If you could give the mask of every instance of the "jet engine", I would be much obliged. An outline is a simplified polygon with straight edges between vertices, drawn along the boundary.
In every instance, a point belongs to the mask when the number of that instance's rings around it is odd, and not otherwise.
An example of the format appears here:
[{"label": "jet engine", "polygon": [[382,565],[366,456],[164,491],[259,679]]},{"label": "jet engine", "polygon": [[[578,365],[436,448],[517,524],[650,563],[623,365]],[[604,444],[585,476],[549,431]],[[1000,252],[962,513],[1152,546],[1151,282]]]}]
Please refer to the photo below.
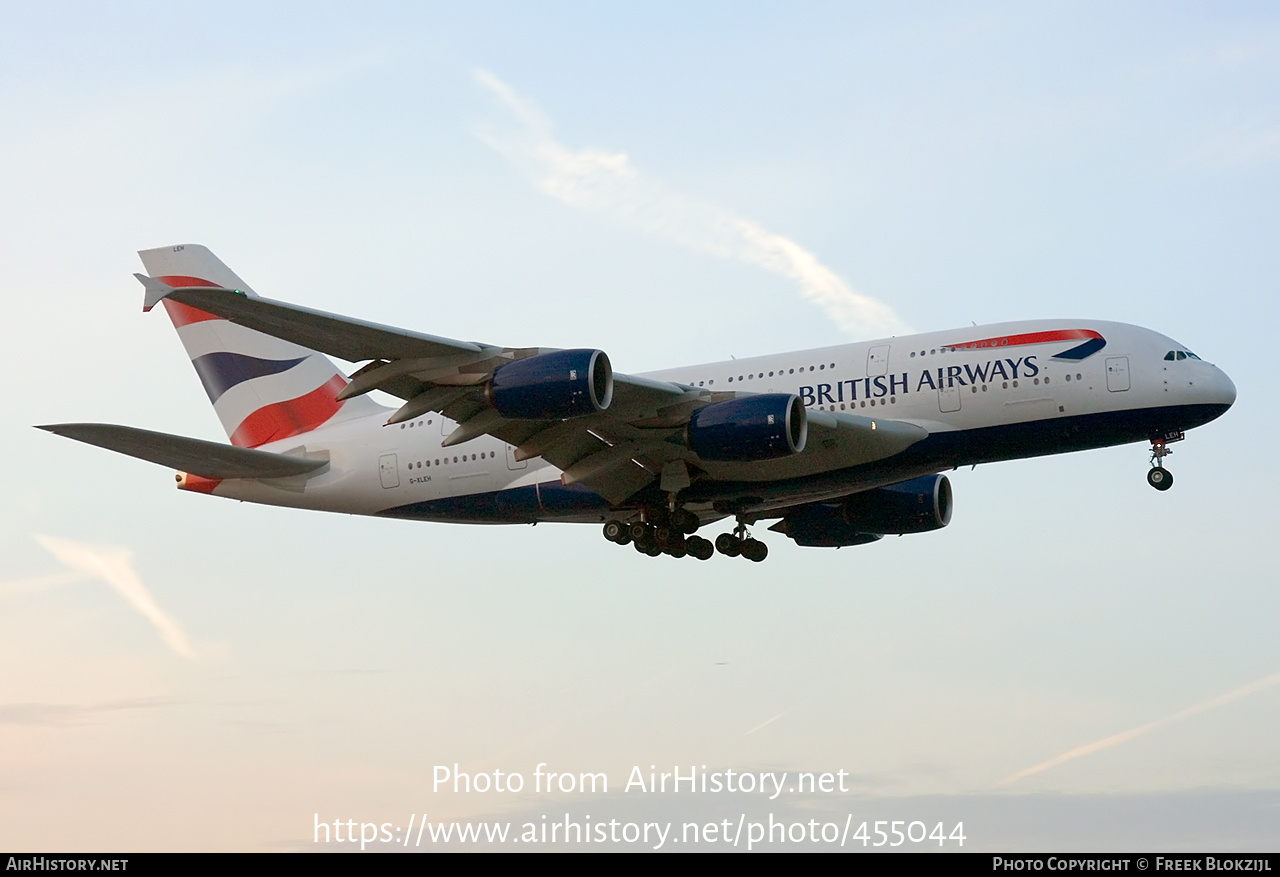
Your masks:
[{"label": "jet engine", "polygon": [[948,478],[938,473],[852,495],[842,503],[816,503],[793,508],[770,529],[785,534],[799,545],[809,547],[838,547],[864,544],[878,540],[884,535],[924,532],[942,528],[949,523],[952,510],[952,494]]},{"label": "jet engine", "polygon": [[944,475],[936,474],[921,477],[855,494],[847,498],[843,504],[843,520],[863,533],[892,534],[920,533],[939,529],[949,524],[952,511],[952,492],[949,481]]},{"label": "jet engine", "polygon": [[505,418],[530,420],[571,418],[606,410],[611,403],[613,392],[613,375],[609,359],[602,350],[574,349],[541,354],[513,361],[496,368],[486,388],[486,400]]},{"label": "jet engine", "polygon": [[723,462],[751,462],[788,456],[803,451],[807,436],[807,422],[805,408],[799,396],[792,394],[762,394],[710,404],[694,411],[684,433],[685,444],[703,460]]},{"label": "jet engine", "polygon": [[784,518],[772,526],[770,530],[783,533],[803,547],[842,547],[869,543],[882,539],[881,535],[861,532],[844,521],[842,507],[838,504],[819,504],[806,505],[790,510]]}]

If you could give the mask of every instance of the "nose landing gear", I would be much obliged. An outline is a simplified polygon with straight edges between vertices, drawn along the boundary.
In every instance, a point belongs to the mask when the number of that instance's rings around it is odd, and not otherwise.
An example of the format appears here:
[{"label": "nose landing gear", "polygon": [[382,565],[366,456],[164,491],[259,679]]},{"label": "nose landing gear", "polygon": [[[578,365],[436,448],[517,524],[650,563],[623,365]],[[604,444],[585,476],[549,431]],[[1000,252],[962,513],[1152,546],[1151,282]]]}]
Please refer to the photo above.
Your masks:
[{"label": "nose landing gear", "polygon": [[1147,475],[1147,481],[1154,488],[1161,491],[1165,491],[1171,488],[1173,483],[1173,474],[1163,466],[1163,459],[1173,452],[1167,447],[1170,442],[1181,440],[1184,436],[1182,431],[1159,438],[1151,438],[1151,467]]}]

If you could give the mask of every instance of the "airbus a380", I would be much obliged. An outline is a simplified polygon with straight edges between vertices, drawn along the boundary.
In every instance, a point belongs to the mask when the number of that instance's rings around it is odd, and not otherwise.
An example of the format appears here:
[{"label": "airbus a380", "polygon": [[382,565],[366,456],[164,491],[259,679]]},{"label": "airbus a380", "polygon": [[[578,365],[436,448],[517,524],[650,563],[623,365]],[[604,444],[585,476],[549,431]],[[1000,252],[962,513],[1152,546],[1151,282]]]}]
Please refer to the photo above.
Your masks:
[{"label": "airbus a380", "polygon": [[[145,311],[160,303],[168,313],[230,440],[230,445],[106,424],[60,424],[42,429],[176,469],[179,489],[251,502],[336,512],[455,523],[589,522],[603,525],[604,537],[650,555],[766,558],[766,543],[750,537],[748,527],[764,520],[801,546],[843,547],[947,526],[953,496],[944,469],[1135,442],[1152,444],[1148,483],[1162,491],[1173,484],[1164,459],[1186,430],[1218,418],[1233,404],[1237,391],[1228,376],[1178,343],[1149,329],[1109,321],[1057,320],[1007,323],[694,366],[643,375],[614,373],[608,355],[595,349],[510,348],[448,339],[355,320],[260,297],[204,246],[181,245],[142,251]],[[735,524],[713,542],[695,534],[700,527],[726,518]],[[385,407],[366,394],[374,389],[401,399],[400,408]],[[328,357],[365,364],[348,377]]]}]

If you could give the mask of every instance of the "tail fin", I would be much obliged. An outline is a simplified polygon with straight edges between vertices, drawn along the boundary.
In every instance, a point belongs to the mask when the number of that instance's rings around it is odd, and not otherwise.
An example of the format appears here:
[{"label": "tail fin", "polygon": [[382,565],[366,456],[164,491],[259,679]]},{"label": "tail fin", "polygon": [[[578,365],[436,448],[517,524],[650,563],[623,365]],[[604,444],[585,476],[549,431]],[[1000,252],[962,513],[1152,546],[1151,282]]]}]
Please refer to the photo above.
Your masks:
[{"label": "tail fin", "polygon": [[[230,322],[203,311],[167,299],[162,301],[232,444],[251,448],[313,430],[325,423],[376,413],[382,407],[364,395],[341,402],[335,397],[348,383],[344,375],[322,354]],[[149,275],[170,286],[221,286],[256,297],[256,293],[204,246],[187,244],[138,252]]]}]

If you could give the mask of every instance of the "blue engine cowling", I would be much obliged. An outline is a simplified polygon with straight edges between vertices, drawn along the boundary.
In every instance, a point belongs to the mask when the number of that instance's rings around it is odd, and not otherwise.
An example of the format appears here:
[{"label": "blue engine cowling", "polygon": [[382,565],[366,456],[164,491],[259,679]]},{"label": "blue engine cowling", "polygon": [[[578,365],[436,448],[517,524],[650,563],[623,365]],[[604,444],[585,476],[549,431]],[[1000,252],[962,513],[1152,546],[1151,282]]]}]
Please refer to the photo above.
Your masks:
[{"label": "blue engine cowling", "polygon": [[869,543],[882,539],[881,535],[862,532],[844,521],[842,505],[836,504],[811,504],[790,510],[782,520],[772,526],[770,530],[783,533],[803,547],[843,547]]},{"label": "blue engine cowling", "polygon": [[693,412],[684,434],[686,445],[703,460],[726,462],[749,462],[783,457],[799,453],[804,449],[807,436],[807,421],[804,406],[799,396],[792,394],[761,394],[707,405]]},{"label": "blue engine cowling", "polygon": [[513,361],[496,368],[486,389],[486,399],[505,418],[534,420],[571,418],[606,410],[611,402],[613,391],[613,374],[608,357],[603,351],[587,349],[572,349],[541,354]]},{"label": "blue engine cowling", "polygon": [[921,477],[852,495],[843,502],[843,518],[846,523],[863,533],[890,534],[920,533],[939,529],[948,525],[952,511],[952,492],[949,481],[944,475],[936,474]]},{"label": "blue engine cowling", "polygon": [[949,524],[952,508],[952,493],[948,479],[942,475],[930,475],[852,495],[842,503],[816,503],[789,509],[782,520],[770,527],[772,531],[782,532],[803,547],[840,547],[864,544],[878,540],[884,535],[924,532],[941,528]]}]

